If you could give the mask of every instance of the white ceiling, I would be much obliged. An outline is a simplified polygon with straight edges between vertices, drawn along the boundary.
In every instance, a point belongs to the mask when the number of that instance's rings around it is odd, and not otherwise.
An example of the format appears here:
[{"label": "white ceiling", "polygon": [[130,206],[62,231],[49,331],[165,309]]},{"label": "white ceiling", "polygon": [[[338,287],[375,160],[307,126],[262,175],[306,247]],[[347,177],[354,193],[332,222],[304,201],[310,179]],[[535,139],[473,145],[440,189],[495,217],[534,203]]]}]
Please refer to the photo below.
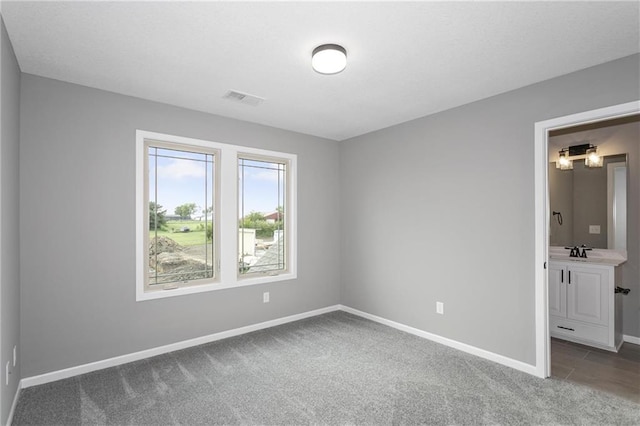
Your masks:
[{"label": "white ceiling", "polygon": [[[22,71],[29,73],[165,103],[336,140],[342,140],[639,52],[639,2],[307,2],[137,2],[2,2],[2,14]],[[321,75],[312,71],[309,58],[314,47],[326,43],[339,43],[349,51],[346,71],[336,75]],[[245,105],[221,98],[230,89],[267,98],[260,106]]]}]

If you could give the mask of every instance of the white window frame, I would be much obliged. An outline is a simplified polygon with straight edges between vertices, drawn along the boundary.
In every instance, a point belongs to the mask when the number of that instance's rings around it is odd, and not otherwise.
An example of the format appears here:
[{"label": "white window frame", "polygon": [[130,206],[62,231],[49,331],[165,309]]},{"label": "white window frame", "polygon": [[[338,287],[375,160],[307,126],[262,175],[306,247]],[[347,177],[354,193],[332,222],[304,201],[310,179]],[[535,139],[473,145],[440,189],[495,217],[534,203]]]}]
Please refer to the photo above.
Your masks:
[{"label": "white window frame", "polygon": [[[297,155],[292,154],[171,135],[137,129],[136,134],[136,302],[212,291],[289,280],[297,278]],[[145,140],[153,140],[188,147],[202,147],[219,151],[215,161],[217,190],[216,195],[218,213],[215,224],[218,228],[218,232],[214,234],[218,263],[214,281],[208,284],[181,287],[166,290],[162,289],[145,291],[145,275],[148,268],[147,249],[145,242],[146,222],[145,217],[147,198],[145,194],[146,181],[145,170]],[[246,155],[281,160],[288,162],[286,200],[288,211],[285,234],[288,250],[286,254],[286,269],[276,275],[262,274],[251,274],[239,276],[238,265],[238,158]]]},{"label": "white window frame", "polygon": [[[146,250],[149,246],[151,239],[149,235],[149,216],[148,205],[150,200],[151,188],[148,187],[149,181],[149,164],[148,160],[150,147],[157,147],[163,149],[206,154],[213,155],[214,159],[213,166],[213,186],[211,189],[213,193],[212,201],[214,222],[213,223],[213,236],[219,234],[219,204],[220,174],[218,168],[218,163],[220,156],[220,150],[199,144],[178,144],[171,141],[162,140],[151,138],[143,138],[144,159],[143,170],[145,182],[144,183],[144,199],[147,201],[143,203],[144,213],[142,214],[143,224],[143,228],[148,232],[141,232],[144,236],[143,246]],[[149,293],[157,291],[164,286],[168,289],[188,288],[201,286],[215,283],[219,281],[218,258],[219,260],[219,239],[215,238],[212,243],[213,247],[213,277],[197,279],[186,282],[172,282],[165,284],[154,284],[158,287],[153,289],[147,278],[147,273],[144,277],[144,292]],[[148,259],[148,254],[145,250],[144,259]]]}]

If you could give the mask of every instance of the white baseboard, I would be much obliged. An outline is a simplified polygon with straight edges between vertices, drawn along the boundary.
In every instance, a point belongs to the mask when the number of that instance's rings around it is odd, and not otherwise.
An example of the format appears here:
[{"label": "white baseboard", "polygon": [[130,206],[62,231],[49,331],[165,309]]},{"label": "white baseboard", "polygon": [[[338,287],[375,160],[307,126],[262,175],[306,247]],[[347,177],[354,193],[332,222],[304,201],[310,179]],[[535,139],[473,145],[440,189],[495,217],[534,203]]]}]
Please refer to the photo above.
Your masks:
[{"label": "white baseboard", "polygon": [[345,306],[341,304],[340,309],[344,311],[405,332],[433,341],[476,356],[516,369],[538,377],[536,366],[532,365],[469,345],[415,328],[399,323],[374,315]]},{"label": "white baseboard", "polygon": [[623,341],[626,342],[638,345],[640,345],[640,337],[638,337],[627,335],[623,335]]},{"label": "white baseboard", "polygon": [[[500,355],[466,344],[421,330],[399,323],[342,305],[334,305],[327,307],[302,313],[200,337],[124,355],[64,369],[22,379],[11,411],[9,419],[12,418],[18,394],[20,389],[39,385],[107,368],[116,366],[191,347],[272,327],[331,312],[341,310],[447,346],[533,375],[537,375],[535,366]],[[625,336],[625,342],[627,337],[640,340],[630,336]]]},{"label": "white baseboard", "polygon": [[20,392],[22,388],[22,382],[21,380],[18,384],[14,397],[7,420],[6,426],[10,426],[12,423],[14,414],[17,404]]},{"label": "white baseboard", "polygon": [[175,351],[180,350],[199,345],[264,329],[339,310],[341,309],[340,304],[302,313],[217,333],[145,350],[69,368],[22,379],[21,384],[22,388],[26,388],[51,382],[87,373],[132,362]]}]

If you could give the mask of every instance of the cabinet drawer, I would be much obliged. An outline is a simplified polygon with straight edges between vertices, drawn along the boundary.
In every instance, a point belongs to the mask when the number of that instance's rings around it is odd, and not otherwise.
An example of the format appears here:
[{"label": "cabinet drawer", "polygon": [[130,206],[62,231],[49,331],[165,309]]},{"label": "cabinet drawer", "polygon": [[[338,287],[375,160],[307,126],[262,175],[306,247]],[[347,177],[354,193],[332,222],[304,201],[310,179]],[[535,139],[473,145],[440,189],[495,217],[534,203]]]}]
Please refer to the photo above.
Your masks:
[{"label": "cabinet drawer", "polygon": [[573,338],[596,343],[603,345],[609,346],[609,331],[608,327],[588,324],[567,319],[550,316],[550,334],[555,337],[573,337]]}]

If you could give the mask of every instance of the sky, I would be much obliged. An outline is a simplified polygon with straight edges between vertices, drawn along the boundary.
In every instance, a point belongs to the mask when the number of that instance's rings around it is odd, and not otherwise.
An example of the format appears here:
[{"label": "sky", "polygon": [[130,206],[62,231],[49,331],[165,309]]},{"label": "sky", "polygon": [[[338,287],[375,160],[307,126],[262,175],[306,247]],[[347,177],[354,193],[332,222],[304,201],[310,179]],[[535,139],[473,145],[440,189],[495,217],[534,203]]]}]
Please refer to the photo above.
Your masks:
[{"label": "sky", "polygon": [[283,187],[284,181],[283,174],[278,171],[278,164],[259,161],[247,160],[241,160],[239,167],[239,192],[240,196],[239,209],[239,218],[253,211],[264,213],[270,213],[275,211],[277,207],[284,205],[284,192]]},{"label": "sky", "polygon": [[[206,207],[212,205],[211,192],[215,165],[211,155],[163,149],[150,148],[149,163],[149,199],[161,205],[168,215],[173,215],[177,206],[187,203],[195,203],[199,208],[193,216],[199,216]],[[273,212],[282,203],[283,193],[282,189],[283,179],[282,174],[273,169],[278,164],[252,160],[243,160],[243,166],[239,168],[239,191],[245,204],[239,203],[239,218],[253,211],[264,213]],[[205,199],[205,192],[208,187],[208,195]]]}]

